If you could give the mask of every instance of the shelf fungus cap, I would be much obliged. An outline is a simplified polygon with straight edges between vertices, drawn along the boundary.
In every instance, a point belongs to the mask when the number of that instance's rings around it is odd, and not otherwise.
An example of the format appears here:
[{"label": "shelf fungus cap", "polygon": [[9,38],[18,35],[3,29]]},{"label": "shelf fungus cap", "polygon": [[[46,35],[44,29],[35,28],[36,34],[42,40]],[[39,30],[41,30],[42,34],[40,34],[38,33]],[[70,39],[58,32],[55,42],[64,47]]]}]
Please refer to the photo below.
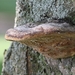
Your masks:
[{"label": "shelf fungus cap", "polygon": [[5,35],[5,39],[11,41],[16,41],[20,42],[24,44],[26,44],[31,47],[35,50],[37,50],[40,54],[41,52],[44,56],[48,57],[57,58],[64,58],[69,57],[75,55],[75,27],[73,26],[68,25],[70,24],[64,23],[44,23],[46,24],[41,24],[35,27],[30,28],[25,26],[26,25],[16,27],[14,28],[8,29]]}]

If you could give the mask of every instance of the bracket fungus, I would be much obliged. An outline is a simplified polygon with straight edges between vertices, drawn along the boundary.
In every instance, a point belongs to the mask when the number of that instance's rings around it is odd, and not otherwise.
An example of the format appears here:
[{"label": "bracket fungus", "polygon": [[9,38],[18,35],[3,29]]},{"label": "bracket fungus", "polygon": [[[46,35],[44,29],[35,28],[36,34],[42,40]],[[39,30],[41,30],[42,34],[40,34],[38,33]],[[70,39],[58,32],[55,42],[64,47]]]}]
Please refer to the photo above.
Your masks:
[{"label": "bracket fungus", "polygon": [[43,23],[45,24],[41,24],[37,26],[33,27],[29,28],[31,27],[26,27],[25,25],[16,27],[14,28],[8,29],[5,35],[5,39],[11,41],[17,41],[27,45],[31,47],[35,50],[37,50],[40,54],[41,52],[44,56],[48,57],[57,58],[64,58],[69,57],[75,55],[75,26],[71,26],[67,23]]}]

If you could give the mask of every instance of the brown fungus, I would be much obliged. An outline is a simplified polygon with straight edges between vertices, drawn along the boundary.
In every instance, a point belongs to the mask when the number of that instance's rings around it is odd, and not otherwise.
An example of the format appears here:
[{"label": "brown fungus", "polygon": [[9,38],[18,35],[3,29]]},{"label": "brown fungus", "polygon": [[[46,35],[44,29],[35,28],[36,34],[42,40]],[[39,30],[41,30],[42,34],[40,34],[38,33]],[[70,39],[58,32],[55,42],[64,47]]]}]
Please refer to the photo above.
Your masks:
[{"label": "brown fungus", "polygon": [[8,40],[22,42],[20,43],[26,44],[31,47],[35,50],[37,50],[40,54],[41,52],[44,56],[48,57],[57,58],[64,58],[69,57],[75,55],[75,26],[70,26],[69,24],[65,23],[44,23],[46,24],[41,24],[35,27],[30,28],[25,26],[20,26],[13,28],[12,28],[8,30],[7,31],[5,35],[5,39]]}]

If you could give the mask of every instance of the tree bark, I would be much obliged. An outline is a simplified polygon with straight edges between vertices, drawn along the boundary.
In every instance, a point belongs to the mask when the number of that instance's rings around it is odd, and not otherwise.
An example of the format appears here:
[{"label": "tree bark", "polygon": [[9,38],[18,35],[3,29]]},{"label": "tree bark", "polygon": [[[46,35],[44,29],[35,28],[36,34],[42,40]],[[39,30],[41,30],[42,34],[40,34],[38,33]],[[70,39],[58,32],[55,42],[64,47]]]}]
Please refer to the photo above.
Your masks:
[{"label": "tree bark", "polygon": [[[3,64],[2,75],[75,75],[75,56],[63,59],[54,59],[45,57],[41,54],[36,51],[35,51],[31,48],[26,45],[24,45],[20,43],[16,42],[12,42],[11,46],[10,47],[5,54],[4,60]],[[18,26],[23,25],[25,24],[29,26],[35,26],[34,23],[38,23],[55,22],[66,22],[64,21],[69,22],[69,20],[71,25],[74,24],[75,17],[73,16],[75,16],[74,11],[75,11],[72,0],[17,0],[16,3],[16,12],[15,23],[14,27]],[[29,23],[27,24],[25,23]]]}]

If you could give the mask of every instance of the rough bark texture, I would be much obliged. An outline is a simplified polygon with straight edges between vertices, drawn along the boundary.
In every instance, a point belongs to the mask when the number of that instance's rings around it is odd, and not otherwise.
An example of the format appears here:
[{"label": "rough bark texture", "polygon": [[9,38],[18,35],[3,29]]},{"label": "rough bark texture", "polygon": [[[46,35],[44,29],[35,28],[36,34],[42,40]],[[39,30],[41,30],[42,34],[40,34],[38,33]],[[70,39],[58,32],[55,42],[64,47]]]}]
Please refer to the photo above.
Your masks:
[{"label": "rough bark texture", "polygon": [[[31,48],[29,48],[26,44],[26,46],[21,44],[17,42],[13,42],[8,50],[5,54],[4,62],[3,64],[2,75],[75,75],[75,58],[74,56],[69,58],[63,59],[58,59],[46,58],[39,53],[35,51]],[[73,13],[75,9],[74,10],[73,2],[70,0],[17,0],[16,3],[16,11],[15,26],[24,25],[22,24],[29,23],[28,25],[33,26],[35,25],[30,23],[33,22],[41,23],[44,22],[49,22],[53,19],[61,19],[66,17],[70,17],[70,18],[75,15],[70,13]],[[72,21],[73,22],[74,18]]]}]

